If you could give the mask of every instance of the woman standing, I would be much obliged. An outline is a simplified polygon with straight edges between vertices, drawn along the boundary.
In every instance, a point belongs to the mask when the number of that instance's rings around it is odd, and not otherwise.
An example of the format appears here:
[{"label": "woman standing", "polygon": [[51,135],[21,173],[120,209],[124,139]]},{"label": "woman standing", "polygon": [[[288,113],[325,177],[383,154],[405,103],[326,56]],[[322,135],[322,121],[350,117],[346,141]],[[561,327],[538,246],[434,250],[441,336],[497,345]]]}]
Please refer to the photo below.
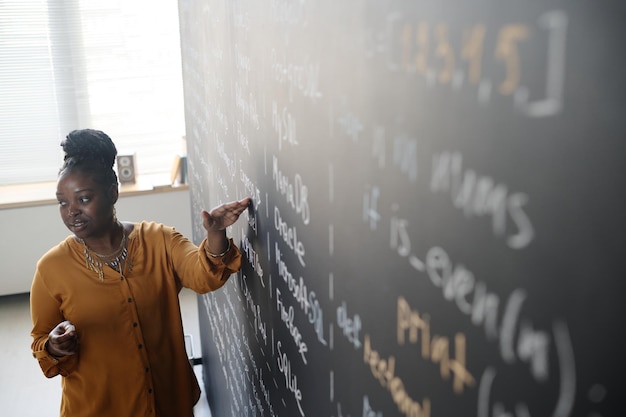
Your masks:
[{"label": "woman standing", "polygon": [[172,228],[152,222],[122,222],[117,219],[114,206],[118,198],[118,182],[113,166],[117,153],[114,143],[104,132],[88,129],[72,131],[61,144],[65,153],[64,162],[59,174],[56,193],[62,220],[72,234],[45,254],[38,262],[31,290],[32,351],[46,377],[62,376],[61,417],[191,417],[201,392],[186,354],[178,295],[183,286],[203,294],[220,288],[231,274],[239,270],[242,255],[226,234],[226,228],[234,223],[251,202],[249,198],[225,204],[201,215],[207,236],[198,247]]}]

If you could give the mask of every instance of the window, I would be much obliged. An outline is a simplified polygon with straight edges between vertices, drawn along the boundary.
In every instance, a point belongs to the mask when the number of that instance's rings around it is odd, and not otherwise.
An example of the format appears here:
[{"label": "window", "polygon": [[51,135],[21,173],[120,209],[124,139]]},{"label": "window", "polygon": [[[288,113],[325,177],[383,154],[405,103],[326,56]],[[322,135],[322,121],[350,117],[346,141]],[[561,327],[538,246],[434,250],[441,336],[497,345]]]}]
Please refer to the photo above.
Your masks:
[{"label": "window", "polygon": [[0,5],[0,185],[48,181],[54,181],[62,162],[61,140],[73,129],[92,128],[102,130],[111,136],[121,154],[136,153],[137,171],[141,174],[169,172],[175,156],[183,151],[184,117],[177,0],[134,0],[130,1],[92,0],[4,0]]}]

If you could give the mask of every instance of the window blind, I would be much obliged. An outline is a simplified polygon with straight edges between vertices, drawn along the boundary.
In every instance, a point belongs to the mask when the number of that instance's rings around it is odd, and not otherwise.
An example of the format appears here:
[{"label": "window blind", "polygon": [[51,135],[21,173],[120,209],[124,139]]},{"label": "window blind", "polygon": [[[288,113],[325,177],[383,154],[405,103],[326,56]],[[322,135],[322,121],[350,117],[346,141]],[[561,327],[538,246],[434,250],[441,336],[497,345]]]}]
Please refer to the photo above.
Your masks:
[{"label": "window blind", "polygon": [[55,180],[62,160],[60,142],[70,130],[82,128],[102,129],[112,138],[121,154],[135,153],[139,175],[169,172],[175,155],[181,153],[184,130],[184,116],[177,2],[173,0],[134,0],[130,2],[93,0],[15,0],[0,2],[0,141],[0,185]]}]

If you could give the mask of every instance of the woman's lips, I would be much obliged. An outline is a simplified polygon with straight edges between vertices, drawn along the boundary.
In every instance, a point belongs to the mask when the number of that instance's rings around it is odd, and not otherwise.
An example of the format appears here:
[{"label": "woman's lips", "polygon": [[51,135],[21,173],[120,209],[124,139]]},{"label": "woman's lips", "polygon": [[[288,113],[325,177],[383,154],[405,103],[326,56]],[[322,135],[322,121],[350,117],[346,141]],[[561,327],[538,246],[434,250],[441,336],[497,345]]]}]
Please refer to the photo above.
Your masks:
[{"label": "woman's lips", "polygon": [[87,223],[83,221],[76,221],[72,223],[70,223],[70,227],[74,232],[84,229]]}]

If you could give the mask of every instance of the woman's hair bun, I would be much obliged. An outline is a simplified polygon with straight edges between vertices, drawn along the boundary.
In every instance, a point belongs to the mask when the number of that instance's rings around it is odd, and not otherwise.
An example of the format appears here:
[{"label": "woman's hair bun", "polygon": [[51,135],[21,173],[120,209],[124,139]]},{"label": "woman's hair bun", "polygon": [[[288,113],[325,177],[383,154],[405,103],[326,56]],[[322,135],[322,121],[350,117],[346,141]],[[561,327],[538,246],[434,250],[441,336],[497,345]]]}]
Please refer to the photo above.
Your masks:
[{"label": "woman's hair bun", "polygon": [[109,136],[100,130],[88,129],[83,129],[71,131],[61,143],[64,153],[65,151],[64,161],[69,162],[70,158],[74,163],[89,162],[97,162],[108,168],[112,168],[114,164],[117,153],[117,149]]}]

